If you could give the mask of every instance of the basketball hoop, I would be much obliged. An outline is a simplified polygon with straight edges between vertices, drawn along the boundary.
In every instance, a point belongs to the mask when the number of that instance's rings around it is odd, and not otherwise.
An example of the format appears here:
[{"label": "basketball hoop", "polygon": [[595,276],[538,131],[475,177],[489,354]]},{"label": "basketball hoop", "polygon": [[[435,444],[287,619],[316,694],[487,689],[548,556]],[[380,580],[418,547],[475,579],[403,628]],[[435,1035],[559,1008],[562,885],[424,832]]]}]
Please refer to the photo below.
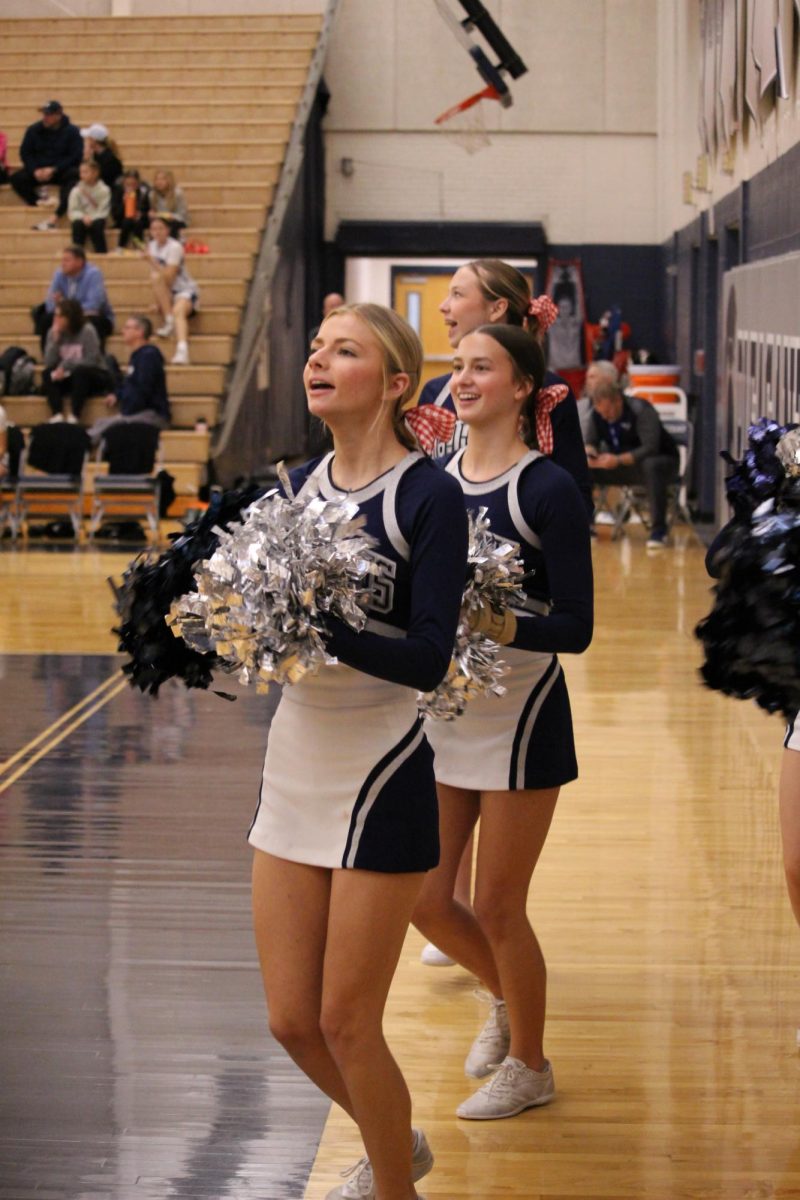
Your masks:
[{"label": "basketball hoop", "polygon": [[484,113],[480,102],[484,100],[500,100],[500,94],[495,86],[491,84],[456,104],[439,115],[434,122],[453,141],[472,155],[490,144],[490,138],[485,125]]}]

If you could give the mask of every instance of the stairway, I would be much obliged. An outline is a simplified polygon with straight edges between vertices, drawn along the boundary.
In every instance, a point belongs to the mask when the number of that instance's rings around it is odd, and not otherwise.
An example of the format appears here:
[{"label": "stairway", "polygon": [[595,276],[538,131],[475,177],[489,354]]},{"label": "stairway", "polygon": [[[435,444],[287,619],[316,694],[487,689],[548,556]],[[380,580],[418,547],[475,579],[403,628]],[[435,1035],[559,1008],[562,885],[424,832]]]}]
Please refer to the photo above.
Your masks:
[{"label": "stairway", "polygon": [[[108,127],[125,166],[137,167],[147,181],[158,168],[171,169],[187,196],[191,223],[186,238],[208,245],[208,255],[187,255],[187,269],[200,285],[200,310],[190,323],[191,366],[167,366],[174,427],[162,435],[162,464],[176,478],[176,514],[191,504],[206,476],[209,435],[194,428],[201,416],[212,430],[218,419],[254,262],[321,24],[320,14],[251,16],[0,20],[0,118],[9,140],[9,166],[18,166],[18,148],[26,127],[38,119],[37,107],[52,97],[59,99],[72,122],[82,128],[98,120]],[[39,360],[41,356],[30,320],[30,308],[41,301],[71,233],[65,217],[58,232],[34,232],[31,227],[53,210],[26,208],[9,187],[0,188],[0,350],[11,344],[23,345]],[[117,231],[108,230],[109,255],[97,256],[87,247],[88,259],[102,268],[119,330],[127,313],[149,310],[152,298],[146,264],[134,256],[116,256]],[[50,416],[42,395],[0,399],[13,422],[26,428]],[[101,399],[88,402],[83,419],[88,423],[107,412]],[[124,365],[128,356],[119,336],[111,336],[106,347]],[[171,338],[159,343],[168,363],[175,349]]]}]

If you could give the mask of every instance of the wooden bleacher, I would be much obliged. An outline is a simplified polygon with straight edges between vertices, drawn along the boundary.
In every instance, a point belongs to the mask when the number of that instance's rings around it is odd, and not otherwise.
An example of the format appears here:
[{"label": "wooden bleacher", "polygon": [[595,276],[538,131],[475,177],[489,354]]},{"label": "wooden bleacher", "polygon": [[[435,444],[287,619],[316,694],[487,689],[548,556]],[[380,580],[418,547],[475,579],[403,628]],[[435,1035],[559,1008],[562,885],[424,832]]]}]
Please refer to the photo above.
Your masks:
[{"label": "wooden bleacher", "polygon": [[[18,166],[18,147],[26,127],[38,118],[37,109],[47,98],[59,98],[73,123],[82,127],[101,120],[117,143],[125,166],[136,166],[148,181],[158,168],[170,168],[187,195],[191,222],[186,238],[208,244],[208,255],[187,255],[187,269],[199,283],[201,310],[191,321],[190,366],[167,367],[173,426],[161,439],[162,464],[176,478],[176,514],[192,504],[206,476],[210,436],[194,429],[199,417],[212,429],[218,421],[253,265],[320,28],[320,14],[294,15],[108,18],[0,21],[0,115],[9,140],[10,168]],[[29,309],[42,300],[70,233],[66,217],[56,233],[34,232],[31,227],[54,210],[26,208],[8,186],[0,189],[0,348],[19,344],[40,360],[38,340],[33,334]],[[103,271],[119,329],[128,312],[149,310],[152,298],[146,265],[134,256],[115,256],[117,234],[108,230],[109,255],[88,255]],[[10,419],[25,429],[50,416],[43,396],[2,397]],[[87,403],[84,419],[87,423],[108,412],[100,399]],[[128,355],[118,336],[111,336],[106,347],[124,365]],[[174,351],[173,338],[159,342],[168,365]]]}]

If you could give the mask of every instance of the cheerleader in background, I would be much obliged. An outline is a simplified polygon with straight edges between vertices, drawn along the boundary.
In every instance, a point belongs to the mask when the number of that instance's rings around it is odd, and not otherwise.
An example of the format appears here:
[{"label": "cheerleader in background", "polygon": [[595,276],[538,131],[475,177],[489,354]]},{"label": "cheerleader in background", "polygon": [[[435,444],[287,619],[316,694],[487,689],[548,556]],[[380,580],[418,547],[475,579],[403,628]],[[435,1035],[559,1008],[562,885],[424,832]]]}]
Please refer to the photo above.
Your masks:
[{"label": "cheerleader in background", "polygon": [[[455,351],[464,336],[484,324],[505,324],[524,328],[543,346],[547,332],[557,317],[557,309],[548,295],[532,298],[528,280],[518,270],[501,260],[483,259],[468,263],[458,269],[452,277],[447,298],[440,306],[445,322],[450,343]],[[536,415],[540,436],[540,449],[573,476],[585,500],[588,518],[593,514],[592,490],[575,397],[565,380],[548,369],[538,397]],[[456,412],[450,388],[451,375],[443,375],[427,382],[419,396],[419,406],[432,404]],[[452,436],[446,443],[439,443],[434,452],[438,458],[466,445],[467,429],[459,420]]]},{"label": "cheerleader in background", "polygon": [[416,692],[430,690],[443,679],[451,658],[466,570],[466,515],[459,485],[419,452],[401,414],[418,385],[422,351],[414,331],[391,310],[367,304],[338,308],[326,318],[313,341],[304,376],[309,408],[332,431],[334,451],[291,473],[295,493],[316,487],[326,500],[344,496],[357,503],[377,544],[373,556],[380,570],[369,606],[367,628],[359,634],[331,619],[328,649],[339,661],[285,690],[270,728],[259,806],[248,838],[255,849],[253,875],[254,921],[272,1031],[305,1073],[358,1123],[367,1154],[327,1199],[415,1200],[414,1182],[431,1169],[433,1159],[422,1131],[412,1130],[410,1094],[382,1033],[382,1014],[412,912],[426,873],[439,861],[438,822],[433,756],[417,711]]},{"label": "cheerleader in background", "polygon": [[[504,1118],[549,1101],[554,1094],[552,1069],[543,1052],[547,968],[526,914],[528,887],[550,826],[560,787],[577,776],[569,701],[557,653],[585,651],[592,636],[592,577],[590,536],[583,499],[569,474],[523,440],[533,440],[537,393],[545,377],[543,351],[524,329],[498,323],[482,326],[459,340],[452,381],[457,416],[468,429],[468,444],[451,458],[446,471],[459,481],[468,510],[487,508],[491,529],[498,538],[516,541],[528,576],[525,608],[504,614],[482,611],[476,626],[505,646],[503,657],[511,667],[505,696],[474,700],[455,722],[429,722],[428,735],[434,748],[440,811],[441,862],[427,877],[413,917],[415,925],[443,951],[481,979],[493,996],[491,1017],[466,1058],[466,1073],[476,1077],[496,1074],[456,1111],[461,1118],[480,1119]],[[481,817],[473,913],[453,896],[463,851]]]},{"label": "cheerleader in background", "polygon": [[[483,324],[504,324],[524,328],[543,347],[548,330],[558,316],[554,302],[546,295],[533,299],[528,281],[522,273],[502,260],[482,259],[465,264],[453,274],[447,297],[440,306],[447,328],[449,341],[455,350],[461,338]],[[586,504],[587,520],[591,520],[594,510],[591,483],[575,397],[565,380],[548,369],[536,403],[535,420],[539,449],[573,476]],[[420,395],[418,406],[434,406],[456,414],[451,391],[451,377],[448,373],[427,382]],[[455,898],[468,908],[471,904],[473,841],[469,839],[455,885]],[[467,426],[458,419],[451,437],[435,444],[432,453],[442,458],[467,444]],[[432,943],[422,948],[422,963],[433,966],[452,966],[452,959]]]}]

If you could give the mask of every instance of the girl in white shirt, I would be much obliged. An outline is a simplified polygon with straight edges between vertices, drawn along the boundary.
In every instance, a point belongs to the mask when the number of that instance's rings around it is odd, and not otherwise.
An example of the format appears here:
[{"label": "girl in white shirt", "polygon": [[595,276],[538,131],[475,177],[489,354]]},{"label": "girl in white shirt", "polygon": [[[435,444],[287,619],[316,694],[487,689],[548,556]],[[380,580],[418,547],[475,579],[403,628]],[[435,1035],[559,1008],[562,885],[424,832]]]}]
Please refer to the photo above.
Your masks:
[{"label": "girl in white shirt", "polygon": [[185,253],[181,243],[169,236],[169,227],[164,218],[156,216],[150,222],[150,240],[144,253],[151,270],[151,281],[158,309],[164,323],[155,331],[158,337],[170,337],[174,332],[176,339],[176,350],[171,362],[177,365],[189,365],[188,336],[188,321],[198,307],[198,286],[186,270],[184,265]]}]

